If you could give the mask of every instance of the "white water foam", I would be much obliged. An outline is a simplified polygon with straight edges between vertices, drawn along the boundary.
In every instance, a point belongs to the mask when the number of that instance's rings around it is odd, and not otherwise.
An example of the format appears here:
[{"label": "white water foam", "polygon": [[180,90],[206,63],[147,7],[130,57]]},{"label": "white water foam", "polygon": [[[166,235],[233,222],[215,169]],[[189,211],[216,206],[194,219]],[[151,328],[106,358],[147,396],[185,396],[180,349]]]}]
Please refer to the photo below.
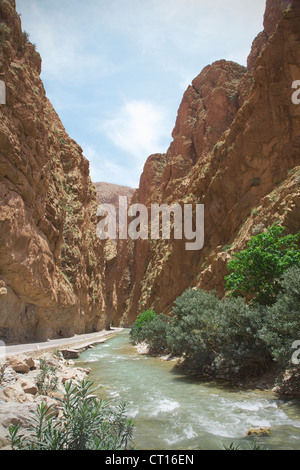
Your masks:
[{"label": "white water foam", "polygon": [[170,399],[164,398],[157,402],[156,402],[154,406],[155,408],[153,413],[151,413],[151,417],[155,417],[159,415],[161,413],[169,413],[173,411],[178,408],[179,408],[180,404],[179,403],[175,401]]}]

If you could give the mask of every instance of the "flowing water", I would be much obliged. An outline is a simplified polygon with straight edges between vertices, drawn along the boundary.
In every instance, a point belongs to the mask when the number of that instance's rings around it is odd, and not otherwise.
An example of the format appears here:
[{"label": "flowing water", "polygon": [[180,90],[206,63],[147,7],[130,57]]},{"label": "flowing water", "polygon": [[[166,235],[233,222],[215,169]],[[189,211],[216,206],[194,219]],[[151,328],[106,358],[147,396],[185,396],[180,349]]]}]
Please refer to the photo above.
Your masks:
[{"label": "flowing water", "polygon": [[133,418],[135,423],[134,443],[138,449],[151,450],[211,450],[218,449],[233,442],[247,448],[249,441],[245,440],[245,434],[251,427],[271,427],[271,436],[258,439],[259,443],[269,449],[300,449],[300,402],[291,401],[285,402],[277,399],[269,393],[233,389],[202,381],[186,376],[174,367],[175,363],[138,354],[137,349],[129,343],[129,330],[124,330],[106,342],[82,353],[80,359],[75,365],[92,368],[90,378],[95,386],[100,385],[98,395],[113,402],[127,401],[127,415]]}]

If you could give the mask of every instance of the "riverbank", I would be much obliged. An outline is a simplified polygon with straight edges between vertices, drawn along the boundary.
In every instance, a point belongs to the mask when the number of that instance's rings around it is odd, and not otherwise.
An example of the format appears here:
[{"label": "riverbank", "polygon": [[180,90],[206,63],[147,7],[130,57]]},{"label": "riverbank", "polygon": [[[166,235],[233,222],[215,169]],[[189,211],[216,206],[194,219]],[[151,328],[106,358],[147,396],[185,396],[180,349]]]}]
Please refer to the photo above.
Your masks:
[{"label": "riverbank", "polygon": [[149,353],[149,347],[145,341],[134,346],[138,354],[158,358],[161,360],[175,362],[174,366],[189,376],[192,376],[201,380],[210,381],[225,386],[248,390],[258,390],[266,393],[270,393],[278,397],[278,399],[293,399],[300,400],[300,366],[296,366],[288,368],[283,368],[274,362],[268,371],[258,376],[233,377],[232,375],[227,377],[219,377],[208,375],[203,376],[190,371],[185,368],[183,358],[175,357],[171,354]]},{"label": "riverbank", "polygon": [[88,349],[92,349],[98,344],[103,343],[109,338],[123,330],[119,328],[96,333],[49,341],[45,343],[38,343],[27,345],[10,345],[5,348],[6,357],[0,358],[0,450],[9,450],[8,427],[11,423],[19,425],[26,429],[29,419],[32,414],[43,401],[49,406],[57,403],[57,399],[63,396],[65,382],[71,380],[82,380],[88,377],[90,372],[90,368],[75,367],[73,359],[79,357],[80,353]]}]

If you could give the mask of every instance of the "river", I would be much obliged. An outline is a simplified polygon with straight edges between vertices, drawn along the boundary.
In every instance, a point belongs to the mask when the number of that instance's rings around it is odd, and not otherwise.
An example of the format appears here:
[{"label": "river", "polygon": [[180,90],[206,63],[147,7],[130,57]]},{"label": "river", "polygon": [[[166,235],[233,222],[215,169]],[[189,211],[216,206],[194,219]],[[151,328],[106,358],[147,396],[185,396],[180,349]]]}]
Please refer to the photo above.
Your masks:
[{"label": "river", "polygon": [[174,367],[175,363],[138,354],[137,349],[129,343],[129,330],[124,330],[104,343],[82,353],[75,365],[91,368],[90,378],[98,388],[98,393],[101,398],[108,399],[113,402],[127,401],[127,415],[133,418],[135,423],[134,443],[138,449],[149,450],[217,450],[231,443],[240,444],[242,448],[248,448],[249,440],[244,437],[248,429],[254,427],[271,427],[271,436],[258,439],[260,444],[271,450],[300,450],[300,403],[295,401],[283,401],[268,393],[256,391],[240,390],[224,387],[187,376]]}]

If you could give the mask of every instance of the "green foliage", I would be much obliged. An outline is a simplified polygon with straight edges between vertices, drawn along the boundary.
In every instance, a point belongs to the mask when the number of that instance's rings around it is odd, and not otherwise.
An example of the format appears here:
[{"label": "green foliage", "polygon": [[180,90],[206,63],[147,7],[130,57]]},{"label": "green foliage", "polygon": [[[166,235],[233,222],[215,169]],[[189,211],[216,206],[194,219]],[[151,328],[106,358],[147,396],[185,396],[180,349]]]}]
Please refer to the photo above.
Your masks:
[{"label": "green foliage", "polygon": [[204,370],[206,365],[210,363],[213,359],[214,355],[208,346],[214,333],[214,328],[216,313],[219,301],[214,292],[207,292],[200,290],[188,289],[174,302],[174,306],[172,312],[172,318],[167,333],[167,341],[170,351],[175,355],[184,357],[186,366],[190,369]]},{"label": "green foliage", "polygon": [[1,364],[0,367],[0,386],[1,384],[4,379],[5,371],[7,367],[7,365],[5,364]]},{"label": "green foliage", "polygon": [[43,402],[31,418],[29,428],[29,435],[19,435],[20,427],[13,425],[9,426],[9,435],[12,450],[126,450],[132,441],[133,422],[125,416],[125,404],[121,404],[115,409],[111,408],[107,402],[100,400],[91,393],[92,382],[85,380],[74,384],[71,381],[65,384],[65,395],[56,409],[53,405],[48,406]]},{"label": "green foliage", "polygon": [[245,450],[260,451],[264,451],[268,450],[265,446],[260,444],[255,440],[251,440],[248,444],[247,446],[243,446],[240,444],[236,444],[233,442],[228,445],[225,444],[221,446],[221,450],[232,451],[241,451]]},{"label": "green foliage", "polygon": [[237,374],[240,376],[248,375],[257,376],[269,368],[271,361],[271,357],[268,349],[258,333],[262,327],[263,321],[263,308],[258,306],[255,307],[247,305],[243,298],[233,298],[231,299],[225,299],[219,302],[216,318],[214,342],[209,345],[213,350],[217,352],[216,362],[217,370],[226,375]]},{"label": "green foliage", "polygon": [[230,375],[258,374],[269,366],[270,356],[263,342],[258,336],[258,332],[261,327],[262,318],[260,310],[249,306],[240,298],[219,300],[215,293],[198,290],[187,290],[175,302],[173,312],[174,316],[167,331],[167,338],[168,344],[174,354],[182,356],[188,369],[199,373],[220,376]]},{"label": "green foliage", "polygon": [[281,283],[282,291],[278,296],[276,303],[266,309],[265,313],[263,326],[259,333],[260,337],[269,348],[275,360],[281,363],[286,364],[290,362],[293,351],[291,348],[294,341],[299,340],[300,328],[300,267],[292,267],[283,276]]},{"label": "green foliage", "polygon": [[300,234],[294,235],[284,235],[285,229],[275,225],[269,228],[267,232],[259,234],[253,237],[248,244],[247,248],[239,253],[234,253],[228,264],[228,268],[231,274],[226,277],[226,288],[234,296],[242,296],[250,298],[254,303],[258,303],[264,305],[271,305],[275,302],[276,297],[280,290],[280,278],[287,269],[295,265],[300,265],[300,251],[298,247]]},{"label": "green foliage", "polygon": [[149,346],[149,354],[157,354],[162,353],[167,350],[167,330],[169,318],[165,314],[161,314],[155,316],[153,320],[144,323],[142,327],[139,332],[138,336],[139,342],[146,342]]},{"label": "green foliage", "polygon": [[54,390],[57,388],[57,384],[58,380],[55,367],[51,366],[50,367],[44,359],[40,359],[40,372],[36,378],[35,382],[38,389],[39,393],[43,395],[47,395],[49,391]]},{"label": "green foliage", "polygon": [[143,327],[148,323],[153,321],[157,316],[157,314],[152,309],[148,309],[148,310],[142,312],[138,317],[131,327],[130,336],[132,343],[136,344],[137,343],[143,341],[142,336],[143,336],[142,331]]},{"label": "green foliage", "polygon": [[299,339],[300,325],[300,264],[299,235],[287,235],[284,228],[274,225],[265,232],[252,237],[246,250],[234,254],[229,264],[231,274],[226,278],[227,288],[231,290],[231,295],[220,300],[214,292],[207,292],[197,289],[188,289],[175,300],[171,316],[157,315],[152,311],[143,312],[132,327],[131,334],[133,342],[145,341],[150,347],[150,353],[170,353],[183,359],[182,363],[187,371],[205,376],[221,378],[239,378],[258,376],[269,369],[273,361],[288,366],[291,362],[293,352],[292,344]]},{"label": "green foliage", "polygon": [[28,33],[25,31],[23,31],[22,34],[23,43],[26,44],[30,42],[30,37],[29,33]]}]

